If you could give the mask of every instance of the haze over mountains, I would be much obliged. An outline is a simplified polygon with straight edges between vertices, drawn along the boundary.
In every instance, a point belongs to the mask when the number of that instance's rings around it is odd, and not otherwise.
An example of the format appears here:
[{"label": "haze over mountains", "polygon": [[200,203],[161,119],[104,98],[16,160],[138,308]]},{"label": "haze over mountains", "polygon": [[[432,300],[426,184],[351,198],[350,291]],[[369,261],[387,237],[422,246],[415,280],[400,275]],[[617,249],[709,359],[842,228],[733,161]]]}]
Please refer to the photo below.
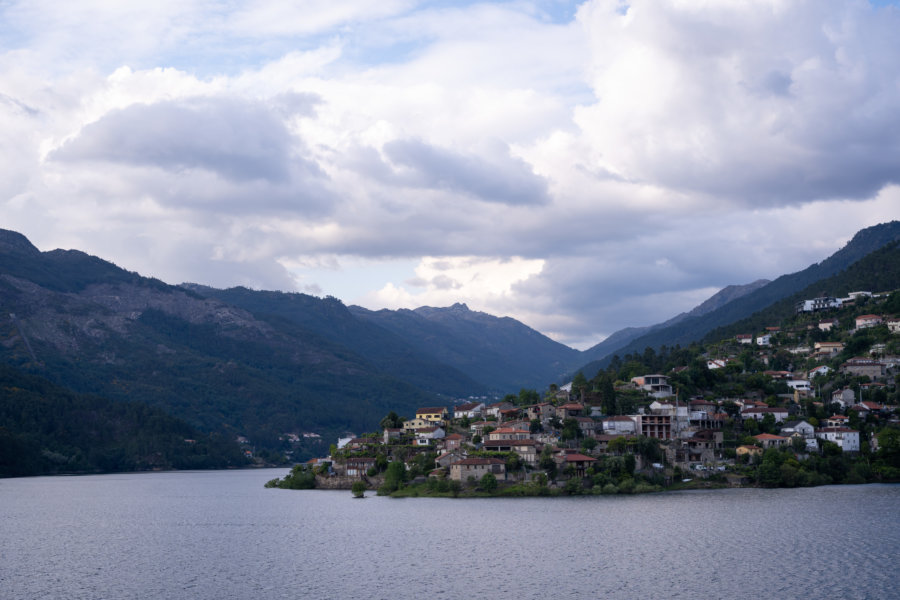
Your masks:
[{"label": "haze over mountains", "polygon": [[470,310],[464,303],[447,307],[373,311],[303,294],[231,288],[224,291],[193,283],[176,286],[120,269],[111,263],[75,250],[42,252],[16,231],[0,231],[0,357],[8,365],[78,392],[147,403],[206,431],[223,430],[251,436],[260,444],[274,444],[284,432],[317,432],[328,438],[340,432],[370,430],[387,411],[409,412],[428,404],[451,404],[460,397],[498,395],[526,388],[542,390],[579,370],[590,376],[613,355],[653,346],[691,343],[718,328],[747,317],[839,272],[874,251],[900,239],[900,223],[893,222],[861,230],[847,246],[819,264],[777,279],[727,287],[699,306],[656,326],[623,329],[584,353],[558,343],[519,322]]}]

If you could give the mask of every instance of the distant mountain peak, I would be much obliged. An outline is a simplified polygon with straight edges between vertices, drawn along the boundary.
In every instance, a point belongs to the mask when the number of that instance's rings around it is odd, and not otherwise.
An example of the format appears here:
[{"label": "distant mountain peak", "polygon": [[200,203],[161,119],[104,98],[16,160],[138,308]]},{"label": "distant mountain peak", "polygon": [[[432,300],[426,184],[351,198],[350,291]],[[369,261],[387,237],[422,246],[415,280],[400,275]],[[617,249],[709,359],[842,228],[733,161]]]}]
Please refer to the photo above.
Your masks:
[{"label": "distant mountain peak", "polygon": [[0,251],[6,251],[21,254],[37,255],[41,253],[23,234],[10,230],[0,229]]}]

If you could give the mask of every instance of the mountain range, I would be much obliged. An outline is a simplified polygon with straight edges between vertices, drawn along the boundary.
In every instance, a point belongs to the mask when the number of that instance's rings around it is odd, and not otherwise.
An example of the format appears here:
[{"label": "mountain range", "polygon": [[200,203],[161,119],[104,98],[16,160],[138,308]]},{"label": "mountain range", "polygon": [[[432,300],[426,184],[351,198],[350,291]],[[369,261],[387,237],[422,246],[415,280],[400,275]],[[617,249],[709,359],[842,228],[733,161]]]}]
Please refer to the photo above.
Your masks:
[{"label": "mountain range", "polygon": [[541,390],[580,370],[590,377],[613,356],[652,346],[685,344],[753,314],[838,273],[874,251],[900,239],[900,222],[891,222],[860,231],[844,248],[819,264],[775,280],[727,287],[699,306],[658,325],[623,329],[583,353],[558,343],[515,320],[470,310],[464,303],[444,308],[423,307],[413,310],[370,310],[304,294],[234,288],[222,290],[198,284],[172,285],[124,270],[109,262],[73,249],[41,252],[19,233],[0,229],[0,359],[10,367],[43,378],[72,391],[146,403],[205,431],[223,431],[250,436],[260,445],[274,447],[284,432],[315,432],[330,440],[341,432],[371,429],[389,410],[409,414],[418,407],[433,404],[447,405],[464,396],[489,397],[528,388]]}]

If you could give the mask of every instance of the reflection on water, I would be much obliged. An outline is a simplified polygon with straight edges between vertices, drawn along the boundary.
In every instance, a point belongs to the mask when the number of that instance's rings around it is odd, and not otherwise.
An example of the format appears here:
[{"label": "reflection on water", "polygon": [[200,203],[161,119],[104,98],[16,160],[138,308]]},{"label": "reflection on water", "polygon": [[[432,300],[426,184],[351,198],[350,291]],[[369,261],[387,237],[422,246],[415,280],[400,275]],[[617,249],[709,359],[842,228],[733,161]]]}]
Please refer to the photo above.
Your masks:
[{"label": "reflection on water", "polygon": [[137,474],[0,480],[0,596],[7,598],[385,598],[475,597],[496,598],[878,598],[897,597],[894,558],[900,548],[900,486],[841,486],[791,490],[723,490],[615,497],[484,499],[352,499],[350,492],[294,491],[262,488],[266,480],[285,474],[283,470]]}]

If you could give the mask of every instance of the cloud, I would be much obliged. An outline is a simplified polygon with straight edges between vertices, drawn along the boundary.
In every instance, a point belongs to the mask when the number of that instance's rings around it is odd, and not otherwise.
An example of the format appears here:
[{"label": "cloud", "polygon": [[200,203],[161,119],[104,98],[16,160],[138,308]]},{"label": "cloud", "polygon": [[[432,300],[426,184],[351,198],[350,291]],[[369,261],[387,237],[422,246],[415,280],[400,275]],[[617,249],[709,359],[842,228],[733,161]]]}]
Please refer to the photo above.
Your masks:
[{"label": "cloud", "polygon": [[84,127],[79,134],[50,155],[50,160],[68,161],[103,161],[135,166],[152,166],[167,170],[202,169],[234,182],[258,180],[281,182],[289,177],[289,162],[313,174],[318,167],[304,158],[292,156],[292,139],[282,120],[265,107],[258,104],[224,98],[196,98],[187,100],[134,105],[109,112],[99,120]]},{"label": "cloud", "polygon": [[695,306],[714,289],[798,270],[831,254],[862,227],[900,217],[900,103],[896,102],[900,70],[900,11],[859,2],[786,0],[749,2],[588,0],[562,10],[556,0],[500,3],[305,3],[301,9],[267,1],[238,5],[186,1],[145,6],[91,2],[57,6],[40,1],[0,5],[0,155],[10,175],[0,180],[0,222],[21,231],[42,248],[77,247],[166,280],[341,293],[341,298],[373,308],[466,303],[474,309],[515,317],[566,342],[586,346],[622,327],[652,324]]},{"label": "cloud", "polygon": [[548,201],[546,183],[533,173],[528,165],[522,160],[506,156],[494,161],[486,162],[483,157],[464,154],[433,146],[418,140],[394,140],[385,145],[384,152],[391,162],[399,168],[391,178],[405,185],[439,189],[474,196],[484,201],[508,204],[539,204]]},{"label": "cloud", "polygon": [[599,1],[583,4],[577,16],[591,42],[590,78],[597,102],[577,109],[575,118],[592,153],[629,180],[684,191],[714,195],[729,202],[756,206],[794,204],[822,198],[868,198],[886,184],[900,181],[900,111],[895,103],[900,72],[900,39],[896,35],[900,14],[873,10],[864,3],[820,2],[681,3],[633,1],[626,13],[617,12],[618,2]]}]

